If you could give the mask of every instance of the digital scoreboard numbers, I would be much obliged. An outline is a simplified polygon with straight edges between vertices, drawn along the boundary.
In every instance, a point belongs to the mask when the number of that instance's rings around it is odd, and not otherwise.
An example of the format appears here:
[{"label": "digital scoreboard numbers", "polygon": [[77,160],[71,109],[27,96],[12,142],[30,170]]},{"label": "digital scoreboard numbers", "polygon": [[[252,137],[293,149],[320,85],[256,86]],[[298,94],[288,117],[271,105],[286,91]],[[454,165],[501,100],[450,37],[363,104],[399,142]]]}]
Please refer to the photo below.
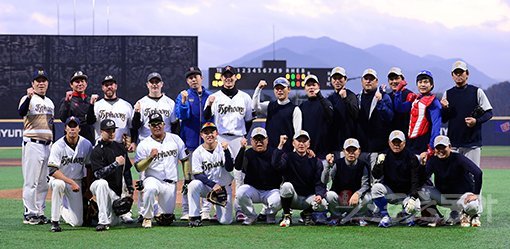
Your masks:
[{"label": "digital scoreboard numbers", "polygon": [[[263,67],[236,67],[237,72],[236,77],[238,80],[235,86],[239,89],[250,89],[252,90],[256,88],[260,80],[265,80],[271,87],[274,80],[279,77],[285,77],[290,83],[291,88],[304,88],[304,83],[303,81],[307,75],[312,74],[317,76],[321,85],[325,85],[329,80],[329,74],[331,69],[319,68],[286,68],[286,61],[263,61]],[[209,87],[212,89],[217,89],[223,87],[223,83],[221,80],[222,67],[216,68],[209,68]]]}]

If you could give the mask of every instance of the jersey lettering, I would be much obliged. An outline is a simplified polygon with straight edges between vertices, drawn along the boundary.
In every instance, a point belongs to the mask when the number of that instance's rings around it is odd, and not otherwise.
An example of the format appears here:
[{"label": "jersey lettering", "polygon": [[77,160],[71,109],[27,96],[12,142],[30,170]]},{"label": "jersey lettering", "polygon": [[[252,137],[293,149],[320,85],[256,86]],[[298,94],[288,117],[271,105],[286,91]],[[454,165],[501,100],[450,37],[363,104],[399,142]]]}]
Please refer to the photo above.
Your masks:
[{"label": "jersey lettering", "polygon": [[207,171],[213,168],[219,167],[223,167],[224,163],[222,159],[221,161],[215,162],[211,162],[203,161],[202,163],[202,167],[203,171]]},{"label": "jersey lettering", "polygon": [[148,117],[150,115],[156,113],[158,113],[167,117],[171,116],[170,115],[170,110],[157,109],[147,108],[143,110],[143,115]]},{"label": "jersey lettering", "polygon": [[119,119],[123,121],[127,120],[126,119],[126,113],[119,113],[109,112],[105,110],[99,110],[98,118],[99,120],[112,119]]},{"label": "jersey lettering", "polygon": [[245,108],[244,107],[236,106],[229,106],[231,105],[225,106],[225,104],[219,104],[218,107],[218,113],[222,115],[227,113],[231,113],[238,112],[241,114],[239,115],[244,115]]}]

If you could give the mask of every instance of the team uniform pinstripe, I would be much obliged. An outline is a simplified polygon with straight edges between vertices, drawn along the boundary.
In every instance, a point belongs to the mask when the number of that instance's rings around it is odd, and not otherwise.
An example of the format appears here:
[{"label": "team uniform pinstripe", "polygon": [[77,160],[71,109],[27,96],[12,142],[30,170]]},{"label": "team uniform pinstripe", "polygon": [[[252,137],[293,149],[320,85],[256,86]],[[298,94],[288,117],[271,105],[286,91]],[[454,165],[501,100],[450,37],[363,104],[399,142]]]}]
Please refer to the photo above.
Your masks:
[{"label": "team uniform pinstripe", "polygon": [[176,135],[167,132],[163,141],[159,142],[150,137],[141,141],[137,148],[135,158],[135,163],[148,157],[154,147],[158,150],[158,154],[153,160],[144,172],[145,177],[143,181],[144,186],[143,195],[143,209],[141,215],[145,218],[153,218],[154,204],[157,196],[160,212],[167,214],[174,213],[176,198],[176,185],[178,178],[178,170],[179,160],[184,160],[188,158],[185,145],[181,138]]},{"label": "team uniform pinstripe", "polygon": [[116,130],[115,141],[122,143],[122,137],[124,133],[130,136],[130,129],[132,126],[133,108],[130,103],[120,98],[115,101],[107,101],[104,99],[97,101],[94,106],[94,111],[97,121],[94,125],[95,131],[95,137],[96,141],[101,139],[100,126],[101,121],[108,119],[113,120],[118,128]]},{"label": "team uniform pinstripe", "polygon": [[[217,213],[218,221],[223,224],[230,224],[232,221],[232,194],[231,183],[233,179],[232,175],[224,168],[225,160],[225,154],[219,142],[213,152],[207,151],[203,146],[199,146],[193,153],[192,158],[192,175],[203,173],[207,176],[207,178],[226,188],[228,195],[226,207],[217,206]],[[188,184],[188,193],[189,213],[190,217],[200,216],[200,197],[206,198],[207,193],[212,189],[208,186],[207,186],[198,180],[194,180]]]},{"label": "team uniform pinstripe", "polygon": [[[80,135],[77,144],[73,150],[65,141],[63,137],[56,141],[52,146],[47,166],[56,168],[67,177],[73,179],[77,184],[81,186],[81,180],[86,174],[85,165],[90,163],[90,156],[93,148],[91,143]],[[73,226],[81,226],[83,222],[82,188],[77,192],[73,192],[70,186],[62,180],[50,177],[49,184],[52,190],[52,201],[51,220],[55,221],[59,221],[61,216],[69,224]]]},{"label": "team uniform pinstripe", "polygon": [[146,138],[150,136],[149,119],[150,114],[155,113],[160,113],[163,117],[165,124],[165,132],[171,132],[171,124],[177,120],[175,113],[175,102],[171,99],[164,94],[160,99],[153,99],[145,96],[138,101],[140,104],[140,110],[142,126],[139,131],[139,142]]},{"label": "team uniform pinstripe", "polygon": [[[24,182],[23,189],[23,201],[25,208],[25,215],[39,216],[44,215],[45,204],[45,200],[48,190],[47,178],[48,174],[48,170],[47,165],[50,152],[50,146],[34,142],[36,140],[50,142],[53,138],[53,129],[54,105],[50,98],[41,96],[34,94],[30,100],[28,112],[23,118],[24,129],[23,132],[22,158],[22,170]],[[28,96],[24,96],[20,101],[19,107],[23,104]]]}]

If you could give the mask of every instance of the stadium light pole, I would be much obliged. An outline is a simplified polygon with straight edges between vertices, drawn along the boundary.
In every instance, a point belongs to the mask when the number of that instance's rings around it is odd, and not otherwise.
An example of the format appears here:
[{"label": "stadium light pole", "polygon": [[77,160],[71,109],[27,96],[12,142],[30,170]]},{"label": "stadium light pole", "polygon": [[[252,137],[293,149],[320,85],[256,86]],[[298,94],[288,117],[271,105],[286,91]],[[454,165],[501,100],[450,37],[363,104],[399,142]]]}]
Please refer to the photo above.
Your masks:
[{"label": "stadium light pole", "polygon": [[73,11],[74,25],[73,34],[76,35],[76,0],[73,0]]},{"label": "stadium light pole", "polygon": [[107,35],[109,35],[109,21],[110,11],[109,0],[105,1],[107,2]]},{"label": "stadium light pole", "polygon": [[92,0],[92,35],[96,34],[95,33],[95,0]]},{"label": "stadium light pole", "polygon": [[57,35],[60,35],[60,19],[59,4],[59,0],[56,0],[57,8]]}]

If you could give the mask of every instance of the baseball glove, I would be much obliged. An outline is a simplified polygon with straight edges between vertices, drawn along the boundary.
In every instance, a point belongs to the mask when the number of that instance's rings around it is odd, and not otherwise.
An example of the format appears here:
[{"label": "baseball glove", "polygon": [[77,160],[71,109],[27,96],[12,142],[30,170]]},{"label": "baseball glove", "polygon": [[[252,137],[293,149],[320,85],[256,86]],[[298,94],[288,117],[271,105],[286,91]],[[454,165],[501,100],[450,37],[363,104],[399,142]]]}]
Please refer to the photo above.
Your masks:
[{"label": "baseball glove", "polygon": [[223,185],[220,191],[216,191],[212,190],[207,194],[207,200],[212,203],[220,206],[225,207],[227,203],[227,192],[224,186],[223,188]]},{"label": "baseball glove", "polygon": [[479,118],[485,113],[485,112],[483,108],[482,107],[478,105],[471,113],[471,117],[476,118],[474,119]]},{"label": "baseball glove", "polygon": [[112,205],[112,208],[115,214],[115,215],[119,216],[128,213],[131,209],[131,207],[133,203],[133,198],[126,196],[127,197],[120,198],[114,201]]}]

